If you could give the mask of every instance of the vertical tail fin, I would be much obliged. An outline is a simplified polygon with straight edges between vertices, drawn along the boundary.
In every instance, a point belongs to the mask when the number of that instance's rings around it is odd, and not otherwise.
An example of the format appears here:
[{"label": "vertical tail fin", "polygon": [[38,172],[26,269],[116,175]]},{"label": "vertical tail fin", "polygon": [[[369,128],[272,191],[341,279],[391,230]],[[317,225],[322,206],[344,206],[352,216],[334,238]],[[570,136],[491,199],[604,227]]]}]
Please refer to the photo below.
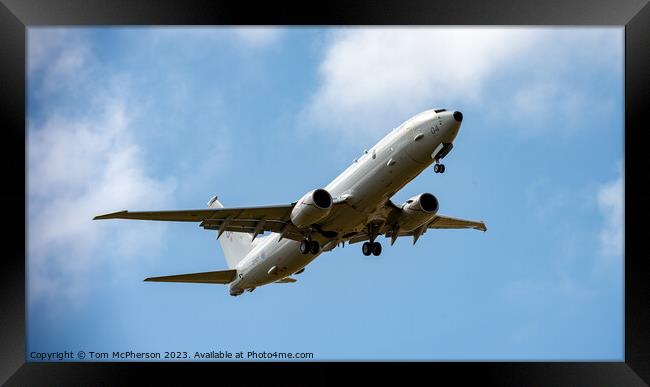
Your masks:
[{"label": "vertical tail fin", "polygon": [[[233,232],[225,231],[219,239],[220,244],[224,254],[229,269],[234,268],[252,249],[252,234],[241,232]],[[218,201],[215,195],[208,203],[208,208],[223,208],[223,205]]]}]

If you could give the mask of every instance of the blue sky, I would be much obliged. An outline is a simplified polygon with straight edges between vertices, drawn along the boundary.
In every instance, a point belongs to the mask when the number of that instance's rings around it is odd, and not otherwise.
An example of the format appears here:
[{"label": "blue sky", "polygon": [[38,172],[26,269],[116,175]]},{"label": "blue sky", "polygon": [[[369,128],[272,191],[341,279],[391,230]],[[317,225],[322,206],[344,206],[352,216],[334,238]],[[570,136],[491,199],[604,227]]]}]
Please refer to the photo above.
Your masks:
[{"label": "blue sky", "polygon": [[[26,142],[28,175],[28,290],[27,352],[75,351],[249,351],[312,352],[317,360],[622,360],[624,351],[623,234],[623,28],[235,28],[29,28],[28,33],[28,129]],[[441,230],[427,232],[414,248],[407,238],[389,247],[386,239],[381,257],[364,257],[356,244],[319,256],[293,284],[273,284],[233,298],[224,286],[142,283],[145,277],[225,269],[225,261],[214,234],[193,224],[91,220],[94,215],[121,210],[202,208],[215,193],[226,206],[290,203],[312,188],[324,187],[359,155],[410,116],[435,106],[461,110],[465,119],[443,175],[427,170],[393,197],[399,203],[416,194],[429,191],[438,197],[442,214],[486,221],[489,231]]]}]

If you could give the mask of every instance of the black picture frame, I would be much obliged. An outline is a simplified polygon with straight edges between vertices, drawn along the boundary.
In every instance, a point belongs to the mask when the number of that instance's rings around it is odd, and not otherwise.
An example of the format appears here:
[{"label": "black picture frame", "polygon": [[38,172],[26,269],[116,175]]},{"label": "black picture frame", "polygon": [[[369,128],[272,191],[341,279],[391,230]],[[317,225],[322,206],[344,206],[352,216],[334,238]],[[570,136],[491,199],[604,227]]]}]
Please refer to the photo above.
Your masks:
[{"label": "black picture frame", "polygon": [[[392,368],[385,363],[354,362],[350,363],[281,363],[286,369],[279,370],[279,363],[26,363],[25,255],[26,251],[25,225],[16,219],[25,219],[26,191],[26,92],[25,57],[26,29],[31,26],[56,25],[210,25],[214,24],[327,25],[400,25],[404,24],[433,25],[592,25],[625,26],[625,362],[536,362],[398,363],[401,385],[414,376],[432,382],[450,377],[457,382],[478,381],[504,385],[565,385],[612,386],[645,385],[650,381],[650,302],[649,272],[644,238],[647,228],[644,221],[650,218],[650,188],[645,188],[650,164],[645,145],[647,132],[650,128],[647,105],[650,95],[650,7],[647,0],[592,1],[584,0],[502,0],[483,2],[466,0],[393,2],[371,1],[282,4],[271,2],[252,4],[230,1],[102,0],[0,0],[0,113],[3,130],[1,160],[4,173],[0,191],[4,212],[0,304],[0,381],[12,385],[116,384],[130,381],[137,374],[167,381],[174,374],[182,380],[204,375],[213,383],[223,383],[228,377],[240,383],[256,376],[284,384],[294,381],[301,383],[298,372],[305,371],[312,376],[304,383],[349,381],[349,371],[356,370],[358,379],[381,378]],[[608,162],[606,148],[603,152],[603,164]]]}]

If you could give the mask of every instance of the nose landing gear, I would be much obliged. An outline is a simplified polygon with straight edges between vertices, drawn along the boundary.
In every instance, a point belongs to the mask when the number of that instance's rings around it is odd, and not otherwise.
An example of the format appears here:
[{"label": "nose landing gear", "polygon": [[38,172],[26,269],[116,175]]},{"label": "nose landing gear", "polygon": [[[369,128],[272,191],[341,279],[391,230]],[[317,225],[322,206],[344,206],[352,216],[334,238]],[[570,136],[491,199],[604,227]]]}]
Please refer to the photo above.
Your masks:
[{"label": "nose landing gear", "polygon": [[[432,157],[435,161],[434,170],[435,173],[444,173],[445,169],[444,164],[439,163],[453,148],[453,143],[442,143],[433,151]],[[462,114],[460,119],[462,120]]]},{"label": "nose landing gear", "polygon": [[364,242],[362,246],[362,253],[366,256],[373,255],[378,256],[380,255],[382,251],[382,247],[380,243],[378,242]]}]

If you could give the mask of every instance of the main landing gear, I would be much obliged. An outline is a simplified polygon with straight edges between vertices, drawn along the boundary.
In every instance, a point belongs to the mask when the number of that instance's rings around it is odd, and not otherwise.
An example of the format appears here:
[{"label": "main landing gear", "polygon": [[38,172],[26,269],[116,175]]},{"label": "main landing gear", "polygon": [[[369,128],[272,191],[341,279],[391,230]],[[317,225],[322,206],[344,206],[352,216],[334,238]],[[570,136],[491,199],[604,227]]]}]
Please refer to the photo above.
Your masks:
[{"label": "main landing gear", "polygon": [[378,256],[380,255],[382,251],[382,247],[380,243],[378,242],[364,242],[362,246],[362,253],[366,256],[373,255]]},{"label": "main landing gear", "polygon": [[313,254],[317,254],[320,250],[320,245],[317,241],[311,240],[302,240],[300,244],[300,252],[305,255],[310,253]]},{"label": "main landing gear", "polygon": [[434,166],[434,172],[437,173],[444,173],[445,169],[445,165],[444,164],[440,164],[436,163]]},{"label": "main landing gear", "polygon": [[369,241],[363,243],[362,248],[362,253],[366,256],[372,255],[379,256],[382,251],[382,247],[379,242],[375,242],[375,238],[377,237],[382,226],[383,222],[379,223],[375,222],[370,222],[367,226],[366,232],[369,237]]}]

